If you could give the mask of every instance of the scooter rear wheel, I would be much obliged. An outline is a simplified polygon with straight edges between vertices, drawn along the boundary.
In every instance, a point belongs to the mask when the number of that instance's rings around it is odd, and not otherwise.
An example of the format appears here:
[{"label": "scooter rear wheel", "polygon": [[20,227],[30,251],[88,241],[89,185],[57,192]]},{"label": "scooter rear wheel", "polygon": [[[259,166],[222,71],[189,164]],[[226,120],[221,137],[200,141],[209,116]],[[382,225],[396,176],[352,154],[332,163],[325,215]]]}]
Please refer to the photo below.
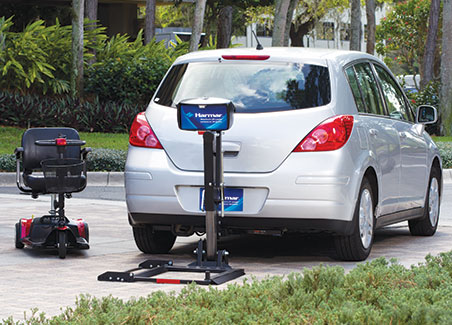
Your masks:
[{"label": "scooter rear wheel", "polygon": [[15,234],[15,247],[19,249],[23,249],[24,247],[24,245],[21,240],[21,223],[19,222],[15,224],[15,229],[16,233]]},{"label": "scooter rear wheel", "polygon": [[66,244],[66,231],[59,231],[58,234],[58,251],[59,257],[60,259],[64,259],[66,256],[67,249]]}]

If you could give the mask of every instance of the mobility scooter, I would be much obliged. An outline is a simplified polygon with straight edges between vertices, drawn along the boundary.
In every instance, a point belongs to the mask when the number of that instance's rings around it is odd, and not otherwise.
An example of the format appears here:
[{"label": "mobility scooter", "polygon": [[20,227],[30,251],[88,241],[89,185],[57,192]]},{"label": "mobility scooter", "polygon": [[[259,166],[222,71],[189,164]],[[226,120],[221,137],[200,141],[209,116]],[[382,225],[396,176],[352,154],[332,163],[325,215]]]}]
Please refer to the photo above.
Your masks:
[{"label": "mobility scooter", "polygon": [[15,226],[16,233],[15,238],[15,247],[21,249],[26,245],[35,248],[56,248],[60,258],[65,259],[68,248],[89,249],[89,229],[87,223],[83,219],[69,220],[65,215],[65,198],[70,198],[74,192],[81,192],[86,186],[87,181],[86,162],[86,157],[92,148],[81,148],[86,142],[81,140],[77,131],[71,128],[32,128],[25,131],[22,137],[22,146],[15,149],[17,166],[16,171],[16,182],[18,187],[22,192],[30,194],[35,200],[39,195],[50,194],[51,198],[51,208],[48,215],[34,218],[21,218]]}]

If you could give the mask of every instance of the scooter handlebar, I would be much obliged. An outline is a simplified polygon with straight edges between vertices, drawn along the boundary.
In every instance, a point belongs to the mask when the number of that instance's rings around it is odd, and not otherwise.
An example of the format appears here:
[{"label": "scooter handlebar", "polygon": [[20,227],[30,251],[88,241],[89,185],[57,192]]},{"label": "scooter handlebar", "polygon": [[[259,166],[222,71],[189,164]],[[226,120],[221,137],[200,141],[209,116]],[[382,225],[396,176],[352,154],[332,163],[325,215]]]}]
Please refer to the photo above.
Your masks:
[{"label": "scooter handlebar", "polygon": [[81,146],[86,144],[86,141],[73,139],[57,138],[58,139],[46,140],[37,140],[36,139],[35,144],[41,146]]}]

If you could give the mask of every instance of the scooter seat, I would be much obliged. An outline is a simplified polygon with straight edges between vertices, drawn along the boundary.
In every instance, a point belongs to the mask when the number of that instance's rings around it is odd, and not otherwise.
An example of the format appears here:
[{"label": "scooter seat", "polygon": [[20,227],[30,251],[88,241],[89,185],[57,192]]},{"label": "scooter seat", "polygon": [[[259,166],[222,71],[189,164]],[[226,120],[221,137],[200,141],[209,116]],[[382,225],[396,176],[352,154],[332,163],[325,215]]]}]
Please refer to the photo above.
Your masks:
[{"label": "scooter seat", "polygon": [[27,187],[31,188],[33,193],[38,194],[45,194],[46,192],[45,180],[43,175],[27,174],[24,173],[23,176],[24,183]]},{"label": "scooter seat", "polygon": [[[55,193],[47,191],[44,176],[40,175],[26,174],[24,174],[24,184],[27,186],[32,189],[32,193],[36,194],[40,194]],[[80,177],[80,185],[81,189],[78,191],[73,191],[75,192],[79,192],[85,188],[86,186],[87,180],[84,174],[78,177]]]}]

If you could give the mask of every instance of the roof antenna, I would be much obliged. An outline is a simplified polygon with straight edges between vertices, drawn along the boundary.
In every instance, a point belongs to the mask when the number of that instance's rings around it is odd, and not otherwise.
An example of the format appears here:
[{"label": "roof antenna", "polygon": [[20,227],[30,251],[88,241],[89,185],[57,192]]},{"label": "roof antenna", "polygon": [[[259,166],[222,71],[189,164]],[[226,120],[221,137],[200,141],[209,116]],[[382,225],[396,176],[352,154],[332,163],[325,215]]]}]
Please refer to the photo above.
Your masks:
[{"label": "roof antenna", "polygon": [[263,50],[263,47],[259,41],[259,40],[255,32],[254,31],[253,29],[252,32],[257,42],[256,50]]}]

